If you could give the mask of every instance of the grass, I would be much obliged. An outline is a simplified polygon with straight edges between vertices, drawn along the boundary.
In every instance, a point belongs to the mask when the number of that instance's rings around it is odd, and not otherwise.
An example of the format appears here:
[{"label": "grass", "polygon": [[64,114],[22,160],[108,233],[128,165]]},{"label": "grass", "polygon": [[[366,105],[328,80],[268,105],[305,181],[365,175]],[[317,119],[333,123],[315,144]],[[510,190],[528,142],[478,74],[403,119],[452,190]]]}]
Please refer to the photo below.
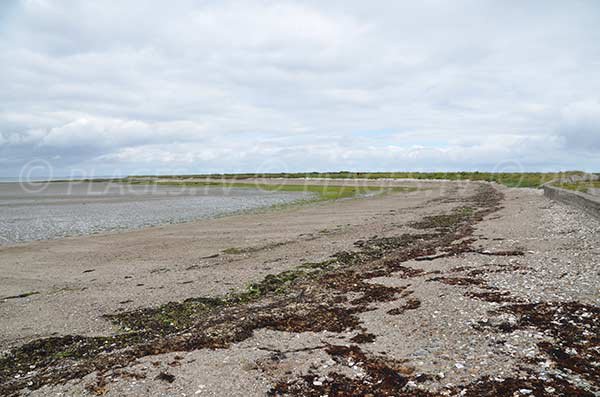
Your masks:
[{"label": "grass", "polygon": [[151,184],[190,187],[213,187],[236,188],[253,188],[268,191],[299,192],[312,193],[316,195],[318,201],[333,200],[345,198],[350,198],[371,193],[396,192],[408,192],[418,190],[414,187],[390,187],[368,186],[352,186],[330,185],[288,184],[253,183],[218,181],[219,182],[203,181],[188,181],[184,180],[162,181],[157,181],[133,179],[127,181],[134,184]]},{"label": "grass", "polygon": [[[544,173],[535,172],[527,173],[510,173],[472,172],[355,172],[341,171],[325,173],[312,172],[304,173],[281,173],[259,174],[246,173],[236,174],[208,174],[186,175],[158,176],[162,179],[177,179],[185,183],[185,179],[212,179],[237,181],[254,178],[309,178],[354,179],[380,179],[384,178],[395,179],[417,179],[424,180],[437,179],[458,181],[462,180],[496,182],[509,187],[528,187],[537,188],[550,181],[572,175],[579,175],[584,173],[580,171],[571,171]],[[338,194],[332,185],[329,189],[320,193],[325,196],[334,196]],[[156,176],[136,176],[128,178],[156,178]],[[286,189],[294,189],[293,185],[284,185]],[[353,196],[352,192],[346,192],[347,196]],[[232,182],[233,188],[238,182]],[[271,189],[267,186],[265,190]],[[314,187],[318,190],[321,187]],[[303,185],[300,189],[305,189]],[[282,187],[274,187],[277,189]]]},{"label": "grass", "polygon": [[555,183],[554,186],[569,190],[577,191],[587,193],[590,188],[600,189],[600,181],[582,181],[578,182],[569,182]]}]

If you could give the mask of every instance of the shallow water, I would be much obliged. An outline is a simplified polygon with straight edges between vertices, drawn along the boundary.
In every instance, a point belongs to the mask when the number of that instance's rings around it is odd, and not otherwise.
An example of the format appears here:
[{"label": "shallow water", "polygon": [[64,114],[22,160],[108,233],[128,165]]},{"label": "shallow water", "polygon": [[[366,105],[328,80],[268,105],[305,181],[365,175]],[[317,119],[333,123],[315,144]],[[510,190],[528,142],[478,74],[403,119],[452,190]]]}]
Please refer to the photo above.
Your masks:
[{"label": "shallow water", "polygon": [[51,239],[113,231],[135,229],[163,224],[178,223],[205,218],[209,218],[235,212],[288,203],[312,197],[306,193],[290,192],[269,192],[256,189],[211,187],[188,187],[145,185],[134,185],[98,182],[91,183],[87,182],[65,183],[56,183],[23,185],[16,183],[0,183],[0,245],[26,241]]}]

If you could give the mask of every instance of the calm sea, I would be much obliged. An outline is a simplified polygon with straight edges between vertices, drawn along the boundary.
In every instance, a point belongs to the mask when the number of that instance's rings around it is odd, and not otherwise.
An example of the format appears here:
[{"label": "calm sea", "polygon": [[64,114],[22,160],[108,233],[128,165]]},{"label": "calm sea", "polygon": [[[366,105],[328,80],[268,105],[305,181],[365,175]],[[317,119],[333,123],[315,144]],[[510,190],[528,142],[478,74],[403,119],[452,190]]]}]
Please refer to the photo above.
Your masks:
[{"label": "calm sea", "polygon": [[185,188],[173,186],[139,185],[99,182],[74,182],[68,183],[54,182],[49,184],[39,183],[24,184],[16,183],[0,183],[0,245],[36,240],[55,239],[72,236],[136,229],[164,224],[178,223],[219,216],[231,213],[293,202],[311,197],[308,193],[296,192],[269,192],[256,189],[211,187]]}]

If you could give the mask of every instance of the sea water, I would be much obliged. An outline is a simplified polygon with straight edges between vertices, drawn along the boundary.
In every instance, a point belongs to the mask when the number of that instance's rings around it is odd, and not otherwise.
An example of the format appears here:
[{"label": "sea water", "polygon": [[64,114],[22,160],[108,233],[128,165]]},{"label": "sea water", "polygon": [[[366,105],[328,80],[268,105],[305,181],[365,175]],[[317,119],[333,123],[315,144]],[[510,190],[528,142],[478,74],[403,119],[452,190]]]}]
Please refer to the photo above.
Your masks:
[{"label": "sea water", "polygon": [[28,184],[12,183],[0,183],[0,245],[37,240],[55,239],[72,236],[137,229],[165,224],[180,223],[292,202],[313,197],[308,193],[296,192],[266,191],[250,188],[231,188],[218,186],[198,187],[183,187],[164,185],[139,185],[109,182],[73,182],[33,183]]}]

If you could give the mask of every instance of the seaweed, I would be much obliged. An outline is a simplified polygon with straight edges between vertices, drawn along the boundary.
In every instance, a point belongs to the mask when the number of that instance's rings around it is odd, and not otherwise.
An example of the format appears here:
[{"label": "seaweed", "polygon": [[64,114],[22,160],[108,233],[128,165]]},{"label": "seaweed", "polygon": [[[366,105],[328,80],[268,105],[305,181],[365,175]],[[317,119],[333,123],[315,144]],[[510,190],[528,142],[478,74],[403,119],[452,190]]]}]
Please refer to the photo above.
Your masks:
[{"label": "seaweed", "polygon": [[488,283],[483,279],[479,278],[463,277],[436,277],[426,280],[429,282],[438,282],[449,285],[454,286],[467,286],[471,285],[480,286],[484,286]]},{"label": "seaweed", "polygon": [[[356,242],[357,252],[341,252],[322,262],[302,264],[295,269],[266,277],[242,290],[219,297],[200,297],[106,316],[123,329],[123,333],[108,337],[71,336],[38,340],[13,349],[0,358],[0,394],[10,395],[26,389],[35,389],[44,385],[61,383],[97,371],[101,372],[125,366],[141,357],[179,351],[189,351],[205,348],[224,348],[251,337],[256,329],[269,329],[291,332],[306,332],[362,330],[358,314],[371,310],[370,303],[395,300],[407,292],[405,287],[390,287],[366,281],[370,278],[391,275],[403,278],[420,277],[426,274],[423,270],[404,266],[407,261],[438,252],[452,253],[469,249],[472,240],[467,238],[473,233],[472,225],[497,209],[503,195],[489,186],[481,186],[473,197],[467,200],[471,205],[458,211],[452,218],[438,219],[435,233],[374,237]],[[407,384],[409,377],[400,363],[381,358],[366,357],[365,366],[370,384],[335,374],[333,380],[323,383],[317,392],[330,391],[332,395],[350,395],[370,390],[380,395],[396,392]],[[327,351],[339,360],[365,359],[358,348],[332,348]],[[407,302],[407,311],[418,304],[415,300]],[[349,302],[349,293],[360,295]],[[422,395],[420,391],[411,391],[413,396]],[[474,284],[476,279],[464,279]]]},{"label": "seaweed", "polygon": [[371,333],[362,332],[349,339],[354,343],[359,344],[370,343],[374,342],[376,340],[376,336],[375,335]]},{"label": "seaweed", "polygon": [[160,372],[156,377],[155,379],[167,382],[168,383],[173,383],[175,380],[175,376],[169,373],[164,372]]},{"label": "seaweed", "polygon": [[407,374],[412,373],[412,369],[405,366],[400,362],[367,355],[356,345],[348,346],[331,345],[324,350],[339,364],[350,367],[360,367],[365,375],[353,378],[334,372],[330,373],[323,379],[317,375],[312,374],[306,375],[292,382],[279,382],[267,393],[271,396],[291,395],[296,396],[364,396],[369,394],[381,396],[396,395],[409,381]]},{"label": "seaweed", "polygon": [[410,298],[406,303],[400,307],[392,309],[388,311],[387,310],[387,314],[392,315],[400,315],[405,313],[406,311],[418,309],[421,305],[421,301],[415,298]]},{"label": "seaweed", "polygon": [[538,343],[538,348],[559,368],[576,373],[593,384],[600,385],[600,368],[596,363],[600,362],[600,307],[588,305],[577,302],[544,302],[531,304],[517,304],[501,307],[491,314],[511,314],[517,317],[517,321],[509,327],[500,328],[500,332],[512,332],[519,329],[534,328],[550,336],[553,341],[542,341]]},{"label": "seaweed", "polygon": [[501,292],[495,291],[490,292],[489,290],[485,292],[466,292],[465,296],[475,299],[496,303],[512,303],[519,302],[519,299],[512,297],[508,291]]},{"label": "seaweed", "polygon": [[31,291],[33,292],[28,292],[12,296],[8,296],[1,299],[3,300],[7,300],[16,299],[25,298],[30,296],[39,294],[39,292],[35,291]]}]

